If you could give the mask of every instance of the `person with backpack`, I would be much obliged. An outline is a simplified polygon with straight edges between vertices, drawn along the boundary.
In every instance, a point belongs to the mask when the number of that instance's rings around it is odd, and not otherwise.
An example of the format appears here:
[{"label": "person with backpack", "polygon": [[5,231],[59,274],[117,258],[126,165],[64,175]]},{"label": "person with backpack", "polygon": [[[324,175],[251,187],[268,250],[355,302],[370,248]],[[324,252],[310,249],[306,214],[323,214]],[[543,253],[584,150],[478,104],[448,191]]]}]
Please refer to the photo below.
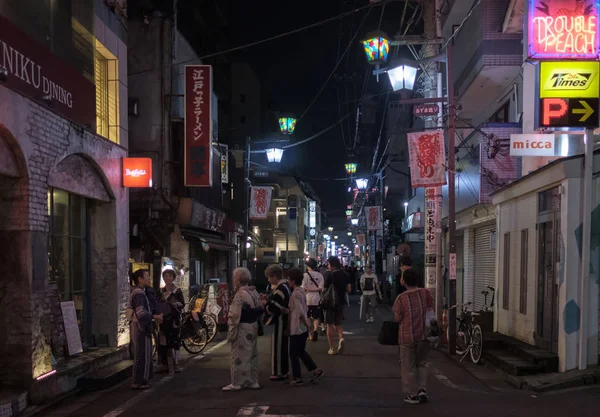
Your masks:
[{"label": "person with backpack", "polygon": [[366,323],[372,323],[376,320],[374,318],[375,308],[377,304],[377,294],[381,300],[381,291],[379,285],[377,275],[373,273],[371,266],[367,264],[365,267],[365,274],[362,275],[360,279],[360,286],[363,297],[364,306],[361,305],[361,308],[365,308],[366,318]]},{"label": "person with backpack", "polygon": [[[324,289],[325,289],[323,297],[321,301],[321,306],[324,311],[324,316],[327,327],[327,336],[329,343],[328,355],[334,355],[343,353],[345,341],[343,335],[344,305],[346,296],[351,290],[351,286],[348,275],[341,269],[341,263],[338,257],[332,256],[328,260],[328,267],[330,272],[325,279]],[[336,332],[338,336],[338,342],[337,347],[334,343],[334,337]]]},{"label": "person with backpack", "polygon": [[307,270],[303,276],[302,287],[306,292],[306,298],[308,309],[308,316],[312,321],[312,329],[309,333],[309,340],[316,342],[318,339],[318,332],[320,323],[323,319],[322,312],[320,306],[321,295],[324,287],[324,278],[322,274],[316,270],[317,268],[317,262],[313,257],[306,262]]}]

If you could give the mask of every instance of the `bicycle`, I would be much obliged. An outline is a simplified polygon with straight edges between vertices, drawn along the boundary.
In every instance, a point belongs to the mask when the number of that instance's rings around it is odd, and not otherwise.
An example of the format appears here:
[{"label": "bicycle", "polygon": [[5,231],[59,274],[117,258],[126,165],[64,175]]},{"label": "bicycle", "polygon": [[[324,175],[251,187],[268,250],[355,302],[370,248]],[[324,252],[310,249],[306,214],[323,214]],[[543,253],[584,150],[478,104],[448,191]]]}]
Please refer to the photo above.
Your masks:
[{"label": "bicycle", "polygon": [[207,332],[207,343],[209,343],[214,339],[217,334],[217,322],[216,318],[213,314],[205,312],[201,317],[205,328]]},{"label": "bicycle", "polygon": [[[478,313],[466,310],[468,306],[472,305],[472,301],[465,304],[458,304],[451,307],[451,309],[456,309],[461,308],[461,316],[457,316],[457,326],[456,349],[457,354],[462,356],[459,362],[462,362],[466,356],[470,354],[471,359],[474,364],[478,364],[481,359],[483,347],[483,334],[480,326],[475,321],[475,317],[479,315]],[[449,327],[446,333],[449,341]]]}]

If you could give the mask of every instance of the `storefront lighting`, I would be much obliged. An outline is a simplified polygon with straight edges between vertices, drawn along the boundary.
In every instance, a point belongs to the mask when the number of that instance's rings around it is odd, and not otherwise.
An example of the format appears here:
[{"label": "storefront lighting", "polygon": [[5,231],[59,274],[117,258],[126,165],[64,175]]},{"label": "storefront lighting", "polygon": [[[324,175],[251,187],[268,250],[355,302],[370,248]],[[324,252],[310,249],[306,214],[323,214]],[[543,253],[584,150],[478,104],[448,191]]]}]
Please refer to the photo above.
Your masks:
[{"label": "storefront lighting", "polygon": [[296,126],[297,120],[293,117],[282,117],[280,118],[279,119],[279,125],[281,133],[286,134],[293,134]]},{"label": "storefront lighting", "polygon": [[356,179],[356,185],[358,190],[363,190],[367,189],[368,183],[368,179],[362,178],[358,178],[360,179]]},{"label": "storefront lighting", "polygon": [[284,150],[279,148],[270,148],[266,150],[268,162],[271,163],[280,163],[282,159],[282,157]]}]

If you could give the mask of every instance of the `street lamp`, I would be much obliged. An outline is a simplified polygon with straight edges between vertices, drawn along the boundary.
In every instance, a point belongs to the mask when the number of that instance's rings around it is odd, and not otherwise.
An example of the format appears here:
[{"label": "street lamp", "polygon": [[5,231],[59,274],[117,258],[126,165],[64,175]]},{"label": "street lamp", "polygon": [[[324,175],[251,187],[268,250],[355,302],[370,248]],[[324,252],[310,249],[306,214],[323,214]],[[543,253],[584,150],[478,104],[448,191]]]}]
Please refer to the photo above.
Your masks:
[{"label": "street lamp", "polygon": [[351,219],[351,223],[353,226],[357,226],[359,222],[359,219],[355,218],[353,219]]},{"label": "street lamp", "polygon": [[329,225],[328,230],[330,233],[333,232],[334,229],[331,225],[330,227]]},{"label": "street lamp", "polygon": [[407,217],[408,206],[409,204],[408,202],[404,202],[405,213],[405,217]]},{"label": "street lamp", "polygon": [[405,90],[413,90],[417,74],[417,67],[404,63],[397,65],[392,68],[387,70],[388,78],[389,76],[390,83],[394,91]]},{"label": "street lamp", "polygon": [[351,216],[353,212],[352,210],[347,210],[345,211],[346,215],[347,216]]},{"label": "street lamp", "polygon": [[347,234],[348,236],[352,236],[352,232],[348,231],[350,232],[347,232]]},{"label": "street lamp", "polygon": [[388,57],[390,47],[390,43],[385,33],[381,31],[375,31],[367,34],[366,38],[362,42],[363,47],[368,61],[369,63],[377,66],[382,63],[385,63]]},{"label": "street lamp", "polygon": [[358,178],[360,179],[356,179],[356,185],[359,191],[360,190],[364,190],[367,188],[368,184],[368,179],[362,178]]},{"label": "street lamp", "polygon": [[270,148],[266,150],[267,158],[269,163],[280,163],[282,159],[282,157],[284,150],[280,148]]},{"label": "street lamp", "polygon": [[293,134],[296,126],[297,120],[293,117],[283,117],[279,118],[279,125],[281,133],[286,134],[286,135]]},{"label": "street lamp", "polygon": [[338,238],[338,237],[336,234],[334,237],[334,240],[337,240]]},{"label": "street lamp", "polygon": [[355,163],[346,163],[345,166],[346,173],[349,175],[352,175],[356,173],[357,169],[357,164]]}]

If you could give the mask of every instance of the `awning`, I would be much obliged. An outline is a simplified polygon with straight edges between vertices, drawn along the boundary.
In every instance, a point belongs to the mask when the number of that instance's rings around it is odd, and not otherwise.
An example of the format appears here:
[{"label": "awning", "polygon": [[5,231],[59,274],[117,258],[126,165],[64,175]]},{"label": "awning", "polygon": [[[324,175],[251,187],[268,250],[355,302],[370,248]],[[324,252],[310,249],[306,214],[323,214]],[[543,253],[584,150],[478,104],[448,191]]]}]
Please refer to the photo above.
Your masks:
[{"label": "awning", "polygon": [[237,246],[215,236],[211,236],[207,234],[201,232],[193,228],[181,226],[182,235],[187,238],[191,238],[196,239],[200,241],[204,244],[208,245],[209,249],[228,251],[237,249]]}]

